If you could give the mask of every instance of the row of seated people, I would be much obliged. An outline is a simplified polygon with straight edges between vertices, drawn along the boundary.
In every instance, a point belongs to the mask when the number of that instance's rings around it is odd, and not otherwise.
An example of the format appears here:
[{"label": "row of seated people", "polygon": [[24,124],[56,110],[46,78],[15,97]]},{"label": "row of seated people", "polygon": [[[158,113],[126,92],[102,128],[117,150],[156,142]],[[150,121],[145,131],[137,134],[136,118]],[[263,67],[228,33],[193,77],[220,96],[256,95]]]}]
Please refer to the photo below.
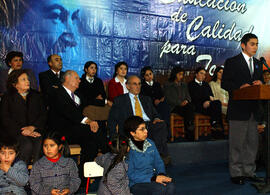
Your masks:
[{"label": "row of seated people", "polygon": [[[148,131],[144,120],[140,117],[136,116],[131,116],[125,122],[125,133],[130,136],[114,135],[108,143],[109,152],[95,158],[95,162],[104,168],[103,177],[99,183],[98,194],[132,195],[155,194],[175,195],[175,186],[170,177],[166,175],[165,166],[153,141],[148,138]],[[0,194],[16,194],[25,195],[30,193],[34,195],[48,194],[55,195],[60,195],[75,194],[79,188],[81,183],[78,168],[73,159],[69,158],[69,149],[66,137],[55,131],[51,131],[43,136],[42,143],[42,147],[43,155],[34,163],[29,175],[25,162],[20,159],[18,142],[13,138],[4,139],[1,136],[0,145]]]},{"label": "row of seated people", "polygon": [[[159,110],[162,116],[168,116],[170,109],[166,108],[165,99],[159,84],[154,83],[160,94],[159,99],[150,94],[156,108],[152,106],[150,99],[140,95],[138,98],[140,113],[136,113],[136,100],[129,98],[132,96],[138,96],[141,91],[141,81],[137,76],[130,77],[130,81],[125,80],[128,68],[127,64],[123,62],[116,64],[114,77],[108,84],[109,97],[107,101],[105,91],[101,80],[96,77],[97,68],[97,64],[93,62],[86,62],[84,69],[85,73],[81,80],[76,72],[72,71],[68,71],[64,74],[61,70],[63,65],[61,57],[57,55],[52,55],[48,57],[48,63],[50,70],[39,74],[41,90],[45,99],[46,105],[50,107],[49,112],[49,118],[47,124],[47,111],[42,104],[42,101],[39,94],[30,87],[32,82],[27,82],[27,76],[31,74],[29,70],[13,71],[22,68],[22,53],[18,52],[11,52],[7,55],[6,62],[11,68],[6,73],[11,75],[8,78],[8,93],[4,96],[1,105],[2,124],[6,129],[10,129],[8,133],[14,136],[24,144],[24,149],[22,153],[26,162],[30,162],[32,155],[37,156],[36,151],[39,151],[40,136],[43,130],[46,126],[62,132],[69,138],[71,143],[80,143],[82,150],[82,162],[94,158],[99,148],[100,143],[105,143],[104,131],[97,131],[101,124],[84,116],[82,110],[88,105],[104,106],[105,104],[111,106],[113,100],[114,103],[109,115],[108,124],[110,131],[110,135],[114,135],[117,124],[121,134],[123,127],[123,121],[128,117],[132,115],[137,115],[141,116],[148,122],[149,130],[149,136],[155,141],[160,153],[165,158],[169,159],[166,141],[167,127],[159,117],[155,109]],[[143,80],[142,89],[142,94],[149,95],[146,93],[155,91],[151,84],[153,81],[153,71],[146,66],[142,71]],[[181,82],[183,77],[175,76],[183,74],[183,70],[175,72],[176,68],[172,71],[170,81],[179,86],[186,86]],[[210,112],[213,116],[212,122],[216,127],[219,123],[220,113],[215,113],[219,108],[212,109],[201,109],[201,111],[206,113]],[[180,99],[180,105],[178,110],[190,104],[191,100],[188,91],[182,91],[188,95],[183,99],[177,95],[174,99]],[[211,89],[207,88],[205,96],[205,102],[209,104],[206,108],[212,108],[209,100],[212,94]],[[193,109],[191,106],[186,112],[191,113],[186,123],[188,124],[187,129],[192,129],[191,119],[193,116]],[[195,80],[203,80],[205,76],[205,70],[200,68]],[[172,93],[169,86],[164,88],[169,90],[166,96],[169,102]],[[177,110],[177,105],[171,105],[172,110]],[[120,97],[116,100],[113,99],[122,94],[127,94]],[[202,72],[204,77],[196,78]],[[161,117],[161,119],[168,119],[168,117]],[[191,94],[197,94],[189,90]],[[90,147],[93,150],[86,150]],[[194,92],[199,89],[193,89]],[[90,127],[91,131],[87,131]],[[151,129],[159,129],[154,131]]]}]

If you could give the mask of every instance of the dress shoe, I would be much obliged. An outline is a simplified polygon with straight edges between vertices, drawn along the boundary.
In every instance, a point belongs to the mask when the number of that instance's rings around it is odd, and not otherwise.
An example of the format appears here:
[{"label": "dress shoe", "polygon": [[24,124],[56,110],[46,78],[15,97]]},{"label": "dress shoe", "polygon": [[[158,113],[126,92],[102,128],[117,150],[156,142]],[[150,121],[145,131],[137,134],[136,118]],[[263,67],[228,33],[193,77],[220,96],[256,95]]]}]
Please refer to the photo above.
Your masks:
[{"label": "dress shoe", "polygon": [[244,182],[244,177],[240,176],[236,177],[231,177],[231,182],[235,184],[242,185],[246,182]]},{"label": "dress shoe", "polygon": [[255,175],[253,176],[245,177],[245,180],[251,182],[263,183],[265,181],[264,178],[260,177],[258,177]]}]

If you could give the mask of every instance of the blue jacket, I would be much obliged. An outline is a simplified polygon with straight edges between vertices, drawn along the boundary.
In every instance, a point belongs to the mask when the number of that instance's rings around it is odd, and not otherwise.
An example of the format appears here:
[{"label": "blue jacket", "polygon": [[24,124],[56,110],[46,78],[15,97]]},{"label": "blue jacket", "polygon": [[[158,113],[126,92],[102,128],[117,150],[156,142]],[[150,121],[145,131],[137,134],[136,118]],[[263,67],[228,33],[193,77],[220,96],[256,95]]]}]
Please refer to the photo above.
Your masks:
[{"label": "blue jacket", "polygon": [[165,170],[164,164],[155,145],[153,141],[149,139],[146,139],[143,146],[143,151],[139,150],[133,143],[130,139],[130,149],[128,157],[128,169],[129,185],[130,187],[137,183],[150,183],[151,179],[154,175],[158,175],[160,173],[166,173]]},{"label": "blue jacket", "polygon": [[27,167],[25,163],[23,161],[19,160],[20,161],[15,162],[13,166],[10,167],[7,173],[6,173],[1,170],[0,171],[0,194],[4,194],[9,192],[13,192],[14,194],[25,195],[26,195],[26,193],[24,189],[24,187],[27,183],[29,179],[29,177]]}]

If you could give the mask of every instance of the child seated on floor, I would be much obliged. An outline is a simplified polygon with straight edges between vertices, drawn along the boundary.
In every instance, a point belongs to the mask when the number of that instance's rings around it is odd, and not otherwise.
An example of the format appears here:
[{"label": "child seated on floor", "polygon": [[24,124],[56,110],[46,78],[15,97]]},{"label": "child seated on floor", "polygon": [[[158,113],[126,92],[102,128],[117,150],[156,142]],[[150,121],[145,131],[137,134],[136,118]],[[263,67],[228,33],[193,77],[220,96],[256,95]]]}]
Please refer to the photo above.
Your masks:
[{"label": "child seated on floor", "polygon": [[56,132],[49,132],[43,140],[43,150],[44,156],[33,165],[30,176],[30,187],[33,195],[37,194],[38,195],[49,195],[47,194],[56,195],[61,195],[74,194],[78,189],[80,185],[81,181],[78,175],[78,169],[76,164],[73,159],[64,157],[69,155],[69,148],[64,136],[62,136]]},{"label": "child seated on floor", "polygon": [[148,133],[146,127],[145,121],[141,117],[137,116],[132,116],[125,121],[124,125],[124,129],[127,135],[130,137],[129,142],[130,149],[128,157],[128,174],[130,190],[132,194],[137,195],[144,195],[148,194],[159,195],[175,195],[175,187],[173,183],[171,178],[166,175],[164,164],[155,145],[153,141],[147,138]]},{"label": "child seated on floor", "polygon": [[27,183],[29,179],[28,171],[26,165],[23,161],[18,159],[18,144],[16,140],[9,138],[8,139],[2,140],[0,142],[0,194],[9,195],[13,195],[17,194],[21,195],[25,195],[27,194],[25,190],[24,191],[24,187]]},{"label": "child seated on floor", "polygon": [[111,151],[101,156],[99,156],[95,159],[96,163],[103,167],[104,167],[104,175],[101,180],[99,185],[98,194],[103,195],[109,195],[113,194],[122,195],[130,195],[129,182],[128,178],[127,173],[128,166],[125,160],[125,158],[129,150],[128,141],[128,140],[125,136],[117,135],[112,138],[112,139],[108,144]]}]

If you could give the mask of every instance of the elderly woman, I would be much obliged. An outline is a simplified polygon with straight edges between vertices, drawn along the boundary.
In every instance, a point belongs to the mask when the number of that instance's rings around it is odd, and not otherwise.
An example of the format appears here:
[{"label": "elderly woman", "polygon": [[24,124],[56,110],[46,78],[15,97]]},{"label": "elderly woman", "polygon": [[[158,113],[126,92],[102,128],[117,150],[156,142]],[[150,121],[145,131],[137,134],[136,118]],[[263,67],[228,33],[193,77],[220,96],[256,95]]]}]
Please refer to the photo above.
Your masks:
[{"label": "elderly woman", "polygon": [[128,93],[128,90],[126,86],[126,77],[128,69],[128,66],[126,62],[118,62],[115,66],[115,71],[112,79],[109,81],[108,86],[108,99],[111,101],[113,101],[115,97],[116,97],[123,94]]},{"label": "elderly woman", "polygon": [[5,93],[2,99],[0,107],[0,120],[1,124],[6,131],[6,134],[17,139],[20,144],[19,152],[20,158],[28,164],[33,160],[34,163],[37,159],[38,160],[41,147],[41,137],[42,131],[45,127],[47,116],[46,109],[43,103],[41,95],[37,91],[30,89],[30,84],[26,70],[21,69],[19,70],[14,70],[9,76],[7,82],[7,93]]}]

